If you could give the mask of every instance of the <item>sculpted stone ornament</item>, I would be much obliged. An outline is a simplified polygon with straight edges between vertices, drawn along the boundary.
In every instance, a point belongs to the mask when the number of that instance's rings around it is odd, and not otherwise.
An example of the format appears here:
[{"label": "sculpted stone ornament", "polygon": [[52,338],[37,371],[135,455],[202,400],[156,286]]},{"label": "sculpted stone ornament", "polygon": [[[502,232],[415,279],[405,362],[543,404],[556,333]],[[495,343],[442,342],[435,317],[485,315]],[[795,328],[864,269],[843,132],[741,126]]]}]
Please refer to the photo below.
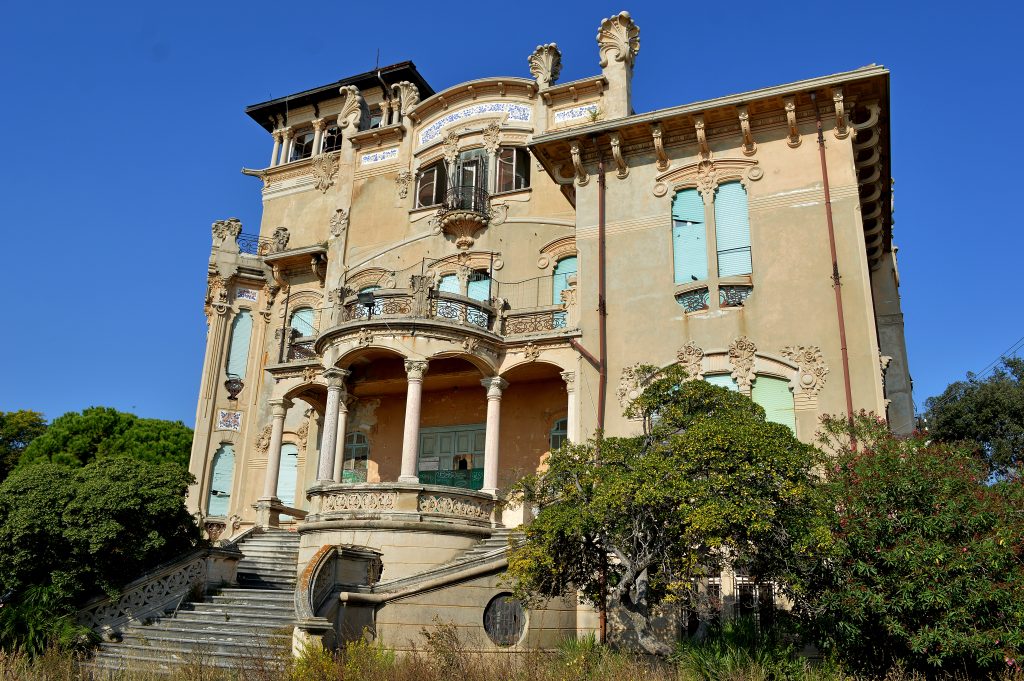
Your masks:
[{"label": "sculpted stone ornament", "polygon": [[357,340],[358,345],[364,346],[368,346],[372,343],[374,338],[373,333],[368,329],[364,328],[360,329]]},{"label": "sculpted stone ornament", "polygon": [[540,348],[532,342],[528,342],[522,349],[526,361],[531,362],[537,361],[540,356]]},{"label": "sculpted stone ornament", "polygon": [[354,131],[358,131],[361,121],[362,115],[362,111],[365,105],[364,100],[359,91],[354,85],[347,85],[339,88],[339,92],[344,98],[341,110],[337,118],[337,124],[342,130],[350,128]]},{"label": "sculpted stone ornament", "polygon": [[308,366],[303,368],[302,375],[302,381],[309,383],[316,381],[320,374],[320,368],[312,366]]},{"label": "sculpted stone ornament", "polygon": [[500,145],[500,127],[496,121],[491,121],[485,128],[483,132],[483,140],[485,149],[492,155],[496,154]]},{"label": "sculpted stone ornament", "polygon": [[557,81],[561,70],[561,53],[555,42],[550,44],[537,46],[535,51],[528,57],[529,69],[541,89],[549,87]]},{"label": "sculpted stone ornament", "polygon": [[330,235],[335,238],[340,238],[344,236],[348,227],[349,221],[348,211],[343,208],[338,208],[335,212],[330,221]]},{"label": "sculpted stone ornament", "polygon": [[734,340],[729,346],[728,355],[730,363],[733,367],[732,376],[742,393],[749,395],[753,378],[753,371],[756,349],[755,345],[746,335]]},{"label": "sculpted stone ornament", "polygon": [[214,239],[222,242],[229,239],[234,240],[238,237],[242,230],[242,223],[238,218],[232,217],[225,220],[212,222],[212,232]]},{"label": "sculpted stone ornament", "polygon": [[601,23],[597,37],[597,41],[599,45],[600,63],[601,68],[607,67],[609,63],[609,56],[616,61],[623,62],[631,69],[639,50],[639,28],[635,23],[628,12],[624,11],[612,17],[604,19]]},{"label": "sculpted stone ornament", "polygon": [[303,422],[295,433],[300,449],[304,449],[307,444],[309,428],[309,422],[308,419]]},{"label": "sculpted stone ornament", "polygon": [[704,375],[702,364],[705,352],[690,339],[677,353],[677,359],[680,365],[686,372],[687,376],[687,380],[702,380]]},{"label": "sculpted stone ornament", "polygon": [[653,375],[644,369],[643,363],[637,363],[623,368],[618,387],[616,393],[620,406],[624,409],[639,397],[644,387]]},{"label": "sculpted stone ornament", "polygon": [[227,282],[217,273],[209,275],[207,292],[205,300],[204,312],[208,321],[215,312],[220,315],[224,315],[230,308],[228,297]]},{"label": "sculpted stone ornament", "polygon": [[271,425],[266,425],[260,432],[256,440],[255,447],[257,452],[261,454],[266,455],[269,449],[271,439],[272,427]]},{"label": "sculpted stone ornament", "polygon": [[[420,99],[420,94],[418,88],[412,83],[408,81],[402,81],[391,85],[392,91],[400,104],[400,113],[403,115],[408,115],[411,109],[419,103]],[[396,123],[399,121],[392,121]]]},{"label": "sculpted stone ornament", "polygon": [[412,172],[407,170],[403,170],[396,176],[396,184],[398,192],[398,198],[403,200],[407,198],[408,194],[413,178]]},{"label": "sculpted stone ornament", "polygon": [[443,144],[445,161],[450,165],[454,163],[458,157],[459,132],[452,130],[447,135]]},{"label": "sculpted stone ornament", "polygon": [[800,373],[798,381],[802,392],[815,397],[824,385],[825,376],[829,373],[829,369],[825,363],[820,349],[816,346],[788,346],[782,350],[782,354],[799,367]]},{"label": "sculpted stone ornament", "polygon": [[337,154],[322,154],[315,157],[312,163],[312,170],[316,189],[325,194],[333,184],[340,166],[340,161]]},{"label": "sculpted stone ornament", "polygon": [[274,252],[280,252],[286,250],[290,237],[289,231],[286,227],[280,226],[273,231],[272,240]]}]

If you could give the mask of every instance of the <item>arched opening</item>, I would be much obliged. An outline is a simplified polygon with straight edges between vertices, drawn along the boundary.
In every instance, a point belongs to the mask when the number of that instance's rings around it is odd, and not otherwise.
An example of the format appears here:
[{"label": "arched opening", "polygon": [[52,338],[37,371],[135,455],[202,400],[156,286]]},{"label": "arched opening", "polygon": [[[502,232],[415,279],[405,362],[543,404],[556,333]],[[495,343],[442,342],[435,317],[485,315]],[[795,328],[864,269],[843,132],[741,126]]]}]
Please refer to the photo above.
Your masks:
[{"label": "arched opening", "polygon": [[298,474],[298,460],[299,450],[297,445],[293,443],[283,443],[281,450],[281,455],[277,489],[277,496],[285,506],[295,507],[296,493]]},{"label": "arched opening", "polygon": [[290,318],[290,327],[296,331],[300,337],[307,337],[316,335],[315,312],[311,307],[300,307],[293,311]]},{"label": "arched opening", "polygon": [[232,323],[229,351],[226,366],[226,372],[229,377],[245,378],[246,372],[252,327],[252,316],[248,310],[240,310],[236,315]]},{"label": "arched opening", "polygon": [[227,517],[230,506],[231,491],[233,482],[234,458],[233,444],[223,443],[218,449],[214,456],[211,474],[207,508],[207,515],[214,517]]}]

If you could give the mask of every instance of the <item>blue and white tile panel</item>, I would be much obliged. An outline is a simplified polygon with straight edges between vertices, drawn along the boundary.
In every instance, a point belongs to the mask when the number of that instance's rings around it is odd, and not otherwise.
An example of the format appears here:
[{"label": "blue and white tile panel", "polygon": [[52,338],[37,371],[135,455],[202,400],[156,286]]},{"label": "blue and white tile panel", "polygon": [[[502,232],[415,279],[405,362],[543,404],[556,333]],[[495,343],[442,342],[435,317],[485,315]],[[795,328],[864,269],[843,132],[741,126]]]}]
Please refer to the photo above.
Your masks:
[{"label": "blue and white tile panel", "polygon": [[389,149],[363,154],[360,157],[360,164],[363,166],[398,160],[398,148],[394,147]]},{"label": "blue and white tile panel", "polygon": [[532,108],[526,105],[503,102],[494,102],[474,105],[462,108],[447,114],[436,120],[419,133],[419,145],[425,145],[439,138],[443,129],[451,125],[474,117],[506,113],[508,122],[529,123],[532,118]]},{"label": "blue and white tile panel", "polygon": [[593,116],[599,109],[596,102],[591,104],[583,105],[561,110],[554,113],[554,123],[557,125],[570,125],[590,122]]},{"label": "blue and white tile panel", "polygon": [[237,288],[235,296],[237,300],[245,300],[253,302],[256,302],[258,298],[258,291],[253,289],[245,288]]},{"label": "blue and white tile panel", "polygon": [[218,410],[215,430],[241,431],[242,412],[225,410]]}]

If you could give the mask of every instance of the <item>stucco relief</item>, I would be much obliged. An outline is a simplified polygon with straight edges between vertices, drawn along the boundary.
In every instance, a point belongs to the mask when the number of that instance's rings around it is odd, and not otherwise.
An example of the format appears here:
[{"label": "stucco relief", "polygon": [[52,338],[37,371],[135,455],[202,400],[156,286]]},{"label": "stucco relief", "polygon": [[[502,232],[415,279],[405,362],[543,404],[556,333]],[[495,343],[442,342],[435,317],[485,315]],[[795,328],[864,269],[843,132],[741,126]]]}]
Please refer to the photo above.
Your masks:
[{"label": "stucco relief", "polygon": [[534,51],[528,58],[530,72],[537,82],[541,89],[549,87],[557,81],[561,70],[561,53],[555,42],[544,45],[537,46]]},{"label": "stucco relief", "polygon": [[496,154],[500,145],[500,134],[501,130],[499,124],[495,121],[491,121],[484,129],[482,134],[484,147],[491,155]]},{"label": "stucco relief", "polygon": [[357,87],[353,85],[347,85],[339,88],[339,93],[345,98],[340,112],[337,118],[337,123],[340,128],[345,129],[350,127],[354,130],[358,130],[362,116],[362,110],[364,106],[364,100]]},{"label": "stucco relief", "polygon": [[597,41],[599,45],[600,65],[603,68],[608,66],[610,57],[616,61],[625,62],[628,67],[632,68],[639,50],[639,28],[628,12],[624,11],[612,17],[602,20],[597,37]]},{"label": "stucco relief", "polygon": [[704,352],[694,341],[690,340],[677,352],[677,358],[679,365],[683,368],[687,375],[688,380],[702,380],[704,376],[703,367]]},{"label": "stucco relief", "polygon": [[618,387],[617,386],[616,393],[620,406],[624,409],[639,397],[651,375],[648,371],[644,371],[644,363],[636,363],[623,368]]},{"label": "stucco relief", "polygon": [[321,504],[321,512],[356,511],[387,511],[394,510],[397,503],[398,492],[388,492],[366,491],[358,492],[332,493],[323,497]]},{"label": "stucco relief", "polygon": [[815,398],[824,385],[825,377],[829,372],[829,368],[825,363],[820,349],[816,346],[788,346],[782,350],[782,354],[798,366],[800,372],[798,380],[801,392]]},{"label": "stucco relief", "polygon": [[348,211],[343,208],[337,208],[330,221],[330,235],[335,238],[340,238],[344,236],[347,230],[349,223],[349,218]]},{"label": "stucco relief", "polygon": [[413,180],[413,175],[411,171],[403,170],[396,177],[396,184],[398,196],[399,199],[406,199]]},{"label": "stucco relief", "polygon": [[708,157],[657,175],[652,188],[652,193],[656,196],[664,196],[671,189],[679,189],[687,187],[697,187],[704,196],[706,202],[713,200],[714,191],[721,183],[729,181],[740,181],[745,185],[747,181],[757,181],[763,177],[763,172],[755,159],[716,159]]},{"label": "stucco relief", "polygon": [[729,361],[733,368],[731,376],[736,382],[741,392],[749,396],[753,379],[753,371],[756,349],[755,345],[746,335],[736,339],[730,344],[728,352]]},{"label": "stucco relief", "polygon": [[335,153],[321,154],[314,157],[311,165],[315,188],[324,193],[333,185],[340,166],[339,155]]},{"label": "stucco relief", "polygon": [[493,502],[439,494],[431,494],[429,495],[421,495],[418,500],[418,511],[422,513],[440,514],[449,516],[464,517],[477,520],[488,520],[493,506]]},{"label": "stucco relief", "polygon": [[255,443],[255,449],[258,454],[266,455],[269,449],[271,439],[272,429],[272,425],[266,425],[260,432]]}]

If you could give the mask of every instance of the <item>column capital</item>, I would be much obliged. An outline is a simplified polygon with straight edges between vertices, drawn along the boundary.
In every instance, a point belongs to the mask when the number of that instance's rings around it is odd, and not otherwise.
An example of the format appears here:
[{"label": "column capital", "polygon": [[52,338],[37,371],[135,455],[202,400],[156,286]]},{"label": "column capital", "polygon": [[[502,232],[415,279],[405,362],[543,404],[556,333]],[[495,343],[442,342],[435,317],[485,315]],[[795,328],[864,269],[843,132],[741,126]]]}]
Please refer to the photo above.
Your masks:
[{"label": "column capital", "polygon": [[321,132],[326,128],[326,119],[321,118],[317,118],[312,120],[312,124],[314,131]]},{"label": "column capital", "polygon": [[404,364],[408,379],[411,381],[422,381],[424,375],[428,367],[428,360],[405,360]]},{"label": "column capital", "polygon": [[575,388],[576,372],[569,371],[565,371],[560,374],[563,380],[566,384],[566,388],[568,392],[573,392]]},{"label": "column capital", "polygon": [[285,417],[287,410],[293,406],[293,402],[286,398],[276,398],[267,401],[271,407],[273,416],[278,417]]},{"label": "column capital", "polygon": [[329,390],[333,388],[338,389],[344,389],[345,380],[351,373],[351,371],[334,367],[325,369],[323,375],[327,382],[328,388]]},{"label": "column capital", "polygon": [[485,378],[480,381],[481,385],[487,390],[487,397],[490,399],[500,399],[503,390],[507,388],[509,384],[507,381],[499,376]]},{"label": "column capital", "polygon": [[294,131],[292,127],[285,127],[280,129],[280,131],[284,139],[290,139],[293,135]]}]

